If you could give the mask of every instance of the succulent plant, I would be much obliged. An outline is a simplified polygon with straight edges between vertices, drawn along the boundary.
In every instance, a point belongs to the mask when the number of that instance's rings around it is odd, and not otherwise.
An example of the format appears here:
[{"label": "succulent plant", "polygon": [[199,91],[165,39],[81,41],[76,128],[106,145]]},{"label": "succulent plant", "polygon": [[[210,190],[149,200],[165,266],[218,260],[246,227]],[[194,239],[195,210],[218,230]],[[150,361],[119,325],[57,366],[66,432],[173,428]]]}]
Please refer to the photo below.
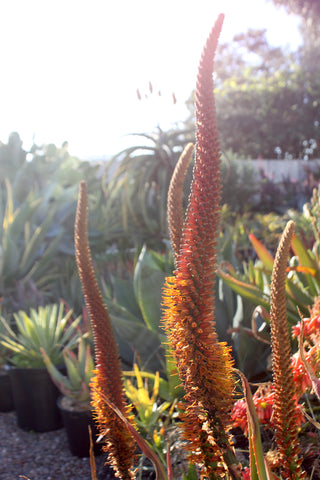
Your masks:
[{"label": "succulent plant", "polygon": [[43,348],[40,349],[46,366],[52,380],[63,395],[73,400],[76,407],[82,409],[90,409],[90,389],[89,385],[93,375],[94,363],[89,344],[88,345],[83,337],[80,340],[77,354],[66,347],[63,351],[64,362],[66,367],[67,375],[63,375],[55,366]]},{"label": "succulent plant", "polygon": [[31,308],[29,316],[24,310],[13,314],[13,326],[5,317],[0,317],[0,323],[5,333],[0,332],[0,344],[13,353],[9,363],[19,367],[37,368],[46,366],[40,348],[44,349],[54,365],[59,365],[63,364],[63,348],[73,349],[77,346],[79,339],[79,331],[77,330],[81,317],[72,320],[72,310],[65,312],[64,306],[61,302],[60,305],[56,304],[48,305],[44,307],[40,306],[37,310]]},{"label": "succulent plant", "polygon": [[[4,346],[0,343],[0,368],[3,368],[10,357],[11,355],[11,350]],[[5,328],[3,324],[3,320],[4,320],[2,316],[0,316],[1,319],[0,324],[0,335],[3,334],[5,334]]]}]

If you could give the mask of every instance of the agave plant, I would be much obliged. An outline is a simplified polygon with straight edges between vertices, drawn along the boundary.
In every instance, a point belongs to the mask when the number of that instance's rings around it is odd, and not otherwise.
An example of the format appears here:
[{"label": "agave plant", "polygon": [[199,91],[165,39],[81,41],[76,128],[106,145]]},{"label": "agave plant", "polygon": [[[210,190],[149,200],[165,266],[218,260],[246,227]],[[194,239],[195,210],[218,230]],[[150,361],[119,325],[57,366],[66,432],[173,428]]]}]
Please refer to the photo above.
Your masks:
[{"label": "agave plant", "polygon": [[172,268],[170,257],[147,249],[144,245],[134,266],[132,278],[126,279],[119,278],[114,275],[108,276],[112,287],[103,281],[102,292],[107,305],[123,362],[129,365],[133,365],[135,355],[142,367],[154,371],[163,370],[165,361],[163,353],[162,341],[164,337],[163,332],[160,327],[161,311],[161,291],[167,274]]},{"label": "agave plant", "polygon": [[47,236],[53,217],[52,212],[47,211],[47,217],[42,221],[36,222],[35,217],[42,199],[34,197],[32,191],[20,206],[16,207],[10,183],[6,180],[6,199],[0,198],[0,208],[2,219],[0,226],[0,294],[3,299],[3,311],[11,312],[22,308],[26,308],[42,301],[50,295],[50,290],[57,276],[57,272],[53,260],[58,251],[61,236],[57,234],[56,238],[52,239]]},{"label": "agave plant", "polygon": [[63,348],[73,349],[77,346],[80,332],[78,328],[81,318],[80,316],[73,320],[72,317],[72,310],[66,312],[63,303],[57,304],[48,305],[44,307],[40,306],[37,310],[32,308],[29,315],[24,311],[20,311],[14,314],[12,323],[6,319],[0,316],[0,320],[3,329],[3,333],[0,332],[0,341],[1,345],[12,352],[10,363],[16,366],[31,368],[45,367],[45,363],[41,351],[42,347],[54,365],[63,365]]}]

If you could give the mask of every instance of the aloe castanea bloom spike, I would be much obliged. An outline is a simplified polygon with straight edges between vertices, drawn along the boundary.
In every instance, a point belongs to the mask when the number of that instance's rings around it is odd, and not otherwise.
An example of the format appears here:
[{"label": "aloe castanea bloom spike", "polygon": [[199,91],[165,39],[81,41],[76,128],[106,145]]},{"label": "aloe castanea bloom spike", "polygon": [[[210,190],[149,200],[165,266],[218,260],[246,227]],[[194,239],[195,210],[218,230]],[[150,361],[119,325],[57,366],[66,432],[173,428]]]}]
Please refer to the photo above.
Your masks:
[{"label": "aloe castanea bloom spike", "polygon": [[227,427],[230,423],[230,414],[233,404],[233,392],[234,388],[233,365],[230,349],[226,344],[218,341],[214,318],[214,295],[217,248],[217,239],[220,223],[220,207],[221,189],[220,158],[213,92],[213,63],[216,48],[223,21],[223,15],[220,15],[207,41],[200,61],[196,92],[196,124],[197,132],[196,155],[189,203],[182,231],[179,251],[175,252],[177,268],[173,277],[168,278],[164,290],[164,310],[163,321],[170,345],[174,352],[180,377],[185,391],[182,425],[184,438],[188,441],[188,447],[191,453],[191,459],[202,466],[203,474],[210,479],[226,478],[240,478],[239,465],[229,441]]},{"label": "aloe castanea bloom spike", "polygon": [[171,242],[176,262],[178,258],[181,244],[181,238],[184,218],[183,203],[183,190],[185,178],[194,150],[194,146],[192,143],[188,143],[180,156],[173,173],[170,183],[168,193],[168,220]]},{"label": "aloe castanea bloom spike", "polygon": [[274,262],[271,285],[271,308],[270,312],[271,326],[272,350],[273,378],[274,394],[273,423],[275,427],[275,436],[278,454],[278,464],[283,478],[295,480],[303,478],[299,456],[298,430],[300,425],[296,403],[296,392],[292,368],[290,337],[288,328],[285,286],[287,271],[287,264],[290,247],[295,228],[294,221],[289,221],[281,237]]},{"label": "aloe castanea bloom spike", "polygon": [[135,446],[133,438],[127,427],[105,401],[105,397],[120,410],[125,417],[130,418],[130,408],[126,403],[122,380],[122,372],[118,349],[114,335],[109,315],[100,291],[93,267],[89,245],[87,225],[88,217],[87,188],[85,182],[81,182],[80,186],[75,226],[75,239],[76,259],[85,299],[91,322],[94,336],[96,369],[92,384],[92,404],[99,429],[105,440],[104,450],[109,454],[108,460],[121,480],[135,478],[132,469],[134,458]]}]

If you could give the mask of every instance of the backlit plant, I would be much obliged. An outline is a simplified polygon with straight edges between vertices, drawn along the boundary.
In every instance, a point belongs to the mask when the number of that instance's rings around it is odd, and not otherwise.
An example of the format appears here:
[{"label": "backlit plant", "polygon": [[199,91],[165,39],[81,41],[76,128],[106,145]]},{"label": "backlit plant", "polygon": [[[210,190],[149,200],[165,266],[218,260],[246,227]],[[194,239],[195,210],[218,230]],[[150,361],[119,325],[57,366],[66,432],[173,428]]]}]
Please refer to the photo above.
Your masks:
[{"label": "backlit plant", "polygon": [[[196,97],[196,117],[197,137],[192,187],[186,215],[183,220],[181,179],[191,156],[192,146],[188,146],[170,186],[169,203],[169,221],[176,264],[176,268],[172,277],[167,278],[163,291],[163,326],[174,358],[183,390],[183,397],[179,405],[179,425],[189,458],[193,465],[193,479],[198,473],[202,479],[236,479],[249,478],[253,480],[288,479],[297,480],[305,477],[298,437],[301,418],[298,408],[288,327],[285,291],[288,255],[294,231],[294,222],[289,222],[283,234],[274,260],[266,251],[262,252],[265,263],[272,269],[270,322],[273,359],[273,382],[264,393],[261,388],[253,397],[247,380],[243,374],[235,371],[230,346],[218,340],[215,325],[214,291],[217,257],[217,240],[220,218],[219,202],[221,197],[220,158],[213,92],[212,76],[214,55],[224,16],[220,15],[208,39],[200,61]],[[105,438],[105,450],[118,477],[125,479],[134,478],[134,439],[138,442],[141,449],[154,463],[158,479],[173,479],[169,450],[167,452],[167,475],[163,464],[139,434],[124,394],[120,361],[107,309],[103,303],[91,261],[87,230],[87,202],[86,183],[81,182],[75,230],[76,258],[94,333],[97,365],[96,374],[92,384],[92,403],[102,434]],[[240,375],[245,401],[250,457],[250,469],[243,468],[237,458],[230,433],[234,412],[235,391]],[[268,413],[273,408],[274,449],[266,455],[263,451],[259,428],[259,416],[263,395],[268,395]],[[136,400],[139,391],[132,388],[129,397]]]},{"label": "backlit plant", "polygon": [[41,351],[41,347],[45,350],[52,363],[57,366],[63,364],[63,348],[73,349],[77,346],[80,335],[79,325],[81,318],[80,316],[73,320],[73,310],[66,311],[63,303],[44,306],[37,309],[30,309],[30,313],[22,311],[13,314],[13,321],[11,322],[7,319],[0,316],[0,321],[2,325],[0,332],[0,342],[2,346],[11,351],[10,363],[16,366],[21,367],[34,368],[45,367],[45,363]]},{"label": "backlit plant", "polygon": [[89,410],[90,408],[90,390],[89,385],[93,375],[94,363],[91,353],[90,345],[86,343],[85,339],[81,338],[79,342],[78,350],[77,354],[69,349],[64,347],[63,354],[64,362],[66,369],[66,375],[62,374],[55,366],[50,359],[46,352],[43,348],[40,349],[47,369],[53,381],[61,392],[61,394],[67,397],[80,409]]}]

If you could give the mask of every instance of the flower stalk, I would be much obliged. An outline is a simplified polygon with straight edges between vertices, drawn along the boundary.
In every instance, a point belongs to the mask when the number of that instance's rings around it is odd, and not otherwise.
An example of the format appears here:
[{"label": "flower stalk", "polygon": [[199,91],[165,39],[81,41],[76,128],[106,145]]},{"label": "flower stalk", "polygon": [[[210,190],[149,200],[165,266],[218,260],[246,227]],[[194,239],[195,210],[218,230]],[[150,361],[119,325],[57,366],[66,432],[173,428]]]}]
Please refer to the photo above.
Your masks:
[{"label": "flower stalk", "polygon": [[132,470],[135,450],[133,438],[124,422],[120,420],[118,416],[105,400],[106,397],[111,404],[115,404],[123,416],[130,419],[130,407],[126,404],[122,380],[122,372],[118,349],[108,312],[103,300],[93,268],[88,239],[87,224],[88,211],[86,182],[81,182],[80,186],[75,226],[75,239],[76,259],[86,303],[93,329],[95,349],[96,371],[91,385],[92,391],[92,404],[100,431],[105,440],[104,451],[108,453],[110,462],[118,477],[125,480],[135,478]]},{"label": "flower stalk", "polygon": [[171,242],[176,260],[177,262],[180,250],[184,216],[182,199],[183,197],[183,189],[185,176],[191,161],[194,150],[194,146],[192,143],[188,143],[180,156],[173,173],[170,183],[168,193],[168,221],[170,232]]},{"label": "flower stalk", "polygon": [[168,279],[164,289],[163,305],[164,309],[163,321],[170,345],[173,350],[182,383],[186,393],[184,399],[182,419],[183,435],[187,441],[191,460],[201,465],[202,473],[210,479],[226,478],[241,478],[235,454],[229,442],[227,427],[230,423],[230,413],[232,409],[234,384],[232,360],[229,347],[224,343],[218,341],[214,319],[214,294],[217,245],[220,217],[221,180],[220,175],[220,157],[213,91],[213,65],[215,52],[224,17],[220,15],[208,38],[200,61],[196,92],[196,122],[197,132],[196,155],[190,199],[181,235],[177,235],[178,241],[173,243],[177,266],[174,276]]},{"label": "flower stalk", "polygon": [[283,478],[293,480],[302,478],[301,461],[299,457],[298,429],[299,423],[298,413],[296,407],[296,392],[292,368],[290,337],[288,328],[286,303],[285,286],[287,271],[287,261],[292,238],[295,230],[295,226],[293,221],[289,221],[282,235],[277,251],[273,269],[271,285],[271,308],[270,312],[271,326],[273,373],[274,395],[273,422],[275,429],[275,436],[279,458],[279,465]]}]

